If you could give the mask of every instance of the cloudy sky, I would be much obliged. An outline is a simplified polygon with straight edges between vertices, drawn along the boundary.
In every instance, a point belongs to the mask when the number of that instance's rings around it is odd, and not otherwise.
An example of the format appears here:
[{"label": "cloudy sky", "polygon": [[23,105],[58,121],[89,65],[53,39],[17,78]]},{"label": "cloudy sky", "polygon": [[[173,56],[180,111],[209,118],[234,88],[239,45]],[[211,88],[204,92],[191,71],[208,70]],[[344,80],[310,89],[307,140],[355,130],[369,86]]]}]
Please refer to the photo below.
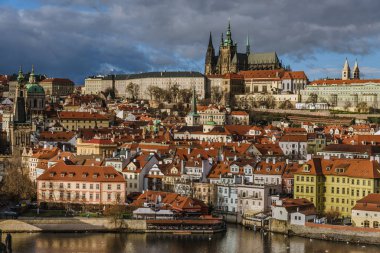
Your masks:
[{"label": "cloudy sky", "polygon": [[352,66],[357,57],[362,72],[366,78],[380,77],[380,16],[377,12],[380,8],[380,0],[320,0],[316,1],[298,0],[58,0],[0,0],[0,52],[1,56],[0,73],[8,74],[16,71],[21,64],[26,71],[34,64],[37,73],[45,73],[52,77],[69,77],[80,85],[86,76],[95,74],[140,72],[145,71],[186,70],[203,71],[204,58],[210,30],[213,35],[215,45],[219,45],[220,33],[225,32],[229,17],[231,21],[233,40],[237,42],[239,51],[245,51],[245,41],[248,34],[251,40],[251,51],[259,52],[276,51],[285,64],[290,64],[293,70],[304,70],[310,79],[338,76],[345,58],[348,58]]}]

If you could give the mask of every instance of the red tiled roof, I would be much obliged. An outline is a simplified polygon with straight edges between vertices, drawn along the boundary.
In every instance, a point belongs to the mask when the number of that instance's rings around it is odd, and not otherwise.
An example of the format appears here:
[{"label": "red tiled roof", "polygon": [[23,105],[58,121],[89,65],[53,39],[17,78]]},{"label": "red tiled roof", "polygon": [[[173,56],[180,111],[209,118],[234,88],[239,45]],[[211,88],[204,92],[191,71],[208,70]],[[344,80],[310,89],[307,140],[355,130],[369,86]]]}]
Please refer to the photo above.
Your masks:
[{"label": "red tiled roof", "polygon": [[37,178],[37,180],[70,181],[77,181],[100,182],[125,182],[122,174],[117,171],[111,166],[103,166],[105,167],[97,166],[68,165],[62,162],[60,162],[44,172],[44,173]]}]

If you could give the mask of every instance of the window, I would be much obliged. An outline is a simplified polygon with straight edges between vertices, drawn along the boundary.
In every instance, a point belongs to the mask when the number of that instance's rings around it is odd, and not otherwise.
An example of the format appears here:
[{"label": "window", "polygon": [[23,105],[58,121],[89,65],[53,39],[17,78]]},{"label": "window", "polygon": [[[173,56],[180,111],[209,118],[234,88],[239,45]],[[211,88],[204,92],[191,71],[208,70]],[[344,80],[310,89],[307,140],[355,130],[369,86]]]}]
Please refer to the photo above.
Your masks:
[{"label": "window", "polygon": [[76,189],[79,189],[80,187],[78,182],[76,185]]},{"label": "window", "polygon": [[71,187],[71,183],[67,183],[67,188],[70,189]]},{"label": "window", "polygon": [[107,199],[110,200],[111,200],[111,194],[109,192],[107,195]]},{"label": "window", "polygon": [[120,190],[121,189],[121,185],[119,184],[117,184],[117,190]]},{"label": "window", "polygon": [[86,189],[86,184],[84,183],[83,182],[82,189]]},{"label": "window", "polygon": [[90,189],[93,189],[93,184],[90,184]]},{"label": "window", "polygon": [[100,188],[99,184],[96,184],[96,189],[99,190]]}]

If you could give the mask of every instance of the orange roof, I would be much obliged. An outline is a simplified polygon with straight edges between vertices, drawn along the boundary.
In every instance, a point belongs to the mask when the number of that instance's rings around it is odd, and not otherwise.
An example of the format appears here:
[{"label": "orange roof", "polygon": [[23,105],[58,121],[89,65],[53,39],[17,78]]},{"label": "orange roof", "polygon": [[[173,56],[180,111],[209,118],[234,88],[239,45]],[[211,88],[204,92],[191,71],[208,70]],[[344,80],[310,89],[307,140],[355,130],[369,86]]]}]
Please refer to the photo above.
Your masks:
[{"label": "orange roof", "polygon": [[300,166],[294,174],[315,175],[323,175],[327,176],[330,175],[339,176],[343,176],[355,178],[368,178],[366,179],[380,178],[380,164],[376,161],[372,161],[365,159],[330,159],[314,158],[305,163],[310,166],[310,172],[304,171],[304,165]]},{"label": "orange roof", "polygon": [[248,116],[248,113],[244,111],[233,111],[229,114],[233,115],[244,116]]},{"label": "orange roof", "polygon": [[65,119],[84,120],[108,120],[108,117],[104,115],[96,113],[88,112],[79,112],[65,111],[61,111],[63,112],[59,112],[59,118],[61,119]]},{"label": "orange roof", "polygon": [[44,172],[44,173],[37,178],[37,180],[58,181],[77,181],[100,182],[125,182],[122,174],[117,171],[111,166],[103,166],[105,167],[97,166],[68,165],[62,162],[60,162]]},{"label": "orange roof", "polygon": [[329,79],[325,80],[324,79],[320,80],[317,80],[313,81],[309,84],[310,86],[327,85],[344,85],[361,84],[376,83],[380,83],[380,79],[352,79],[348,80],[334,79]]},{"label": "orange roof", "polygon": [[284,69],[280,69],[276,70],[253,70],[241,71],[237,74],[243,75],[245,79],[250,79],[248,78],[257,79],[269,79],[267,78],[274,79],[279,79],[284,73],[285,72]]}]

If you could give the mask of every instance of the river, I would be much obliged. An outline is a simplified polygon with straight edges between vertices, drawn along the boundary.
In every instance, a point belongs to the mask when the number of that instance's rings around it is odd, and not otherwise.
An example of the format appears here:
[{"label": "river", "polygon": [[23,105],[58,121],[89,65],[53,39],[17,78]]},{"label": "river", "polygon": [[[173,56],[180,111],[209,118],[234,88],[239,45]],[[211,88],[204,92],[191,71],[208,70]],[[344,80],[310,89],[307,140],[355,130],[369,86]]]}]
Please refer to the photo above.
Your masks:
[{"label": "river", "polygon": [[13,234],[13,253],[119,253],[123,252],[134,253],[143,253],[147,252],[158,253],[228,253],[232,252],[251,253],[327,253],[337,253],[341,252],[348,253],[376,253],[380,252],[380,246],[376,246],[352,244],[315,240],[297,237],[289,237],[279,234],[254,232],[237,225],[229,225],[226,233],[213,235],[184,235],[180,236],[165,234],[133,234],[93,233],[35,233]]}]

